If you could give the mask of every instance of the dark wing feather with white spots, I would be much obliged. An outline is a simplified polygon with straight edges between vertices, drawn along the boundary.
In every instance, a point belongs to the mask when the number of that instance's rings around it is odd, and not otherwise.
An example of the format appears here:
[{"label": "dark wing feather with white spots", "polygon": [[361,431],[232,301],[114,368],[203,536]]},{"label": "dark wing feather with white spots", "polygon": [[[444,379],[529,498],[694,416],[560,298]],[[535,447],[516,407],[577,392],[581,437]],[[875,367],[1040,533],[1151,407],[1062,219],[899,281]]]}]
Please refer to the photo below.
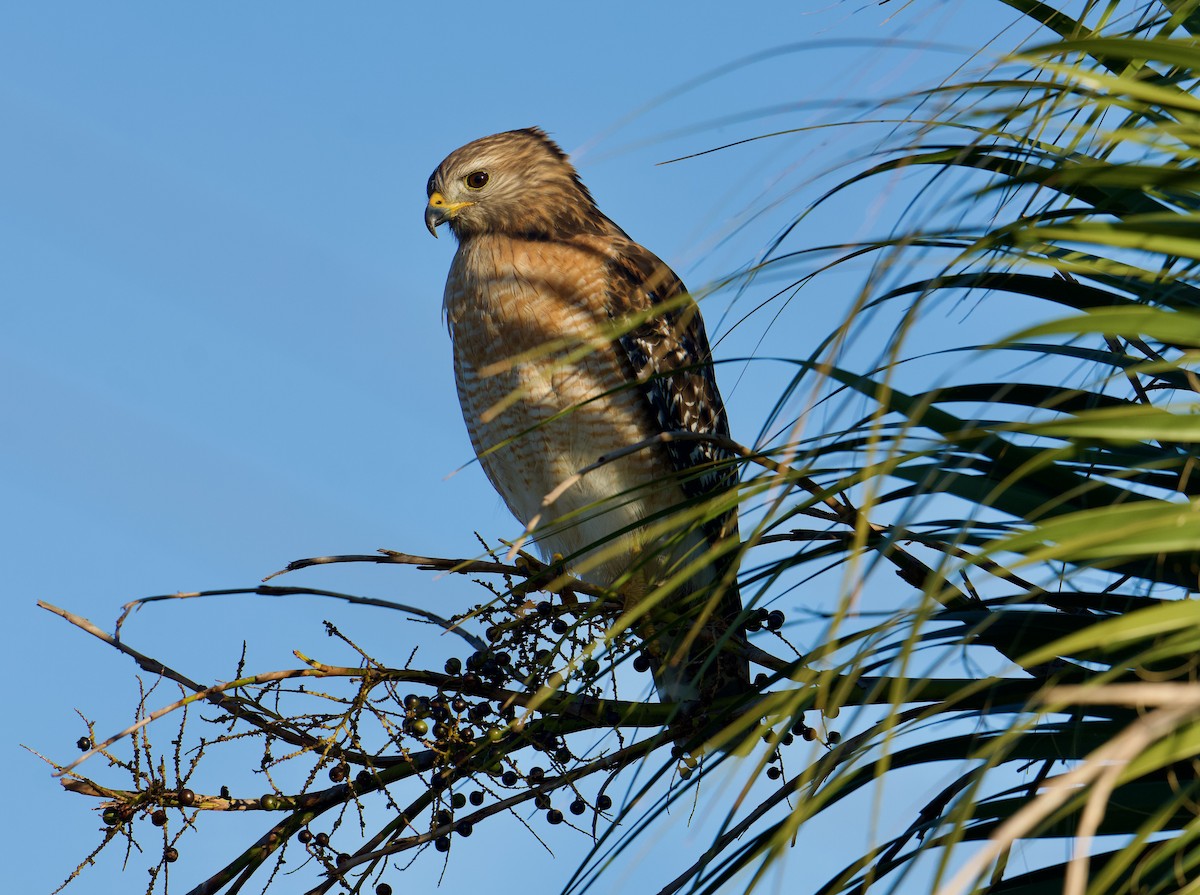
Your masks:
[{"label": "dark wing feather with white spots", "polygon": [[[626,359],[659,431],[692,433],[729,438],[729,427],[725,408],[716,383],[708,340],[700,311],[677,275],[652,253],[632,241],[618,240],[620,250],[611,262],[609,308],[614,318],[646,318],[618,339],[621,355]],[[748,686],[747,660],[727,653],[711,658],[701,644],[724,640],[739,621],[742,605],[732,568],[737,552],[729,548],[738,535],[736,507],[705,522],[702,529],[709,545],[726,547],[710,567],[714,581],[726,581],[698,646],[701,653],[687,658],[689,668],[713,661],[716,668],[705,673],[705,698]],[[725,494],[737,487],[737,470],[731,452],[712,441],[675,439],[665,445],[685,496],[696,503]],[[711,589],[699,595],[706,601],[715,595]],[[700,612],[704,604],[698,604],[692,612]]]},{"label": "dark wing feather with white spots", "polygon": [[[699,310],[679,278],[655,256],[633,242],[613,263],[613,285],[626,294],[613,297],[614,317],[650,315],[618,340],[660,431],[685,432],[729,438],[727,415],[716,383],[708,339]],[[710,441],[674,440],[666,445],[687,497],[701,499],[726,491],[736,484],[737,473],[728,450]],[[713,533],[717,538],[730,533],[728,522],[721,518],[721,530]]]}]

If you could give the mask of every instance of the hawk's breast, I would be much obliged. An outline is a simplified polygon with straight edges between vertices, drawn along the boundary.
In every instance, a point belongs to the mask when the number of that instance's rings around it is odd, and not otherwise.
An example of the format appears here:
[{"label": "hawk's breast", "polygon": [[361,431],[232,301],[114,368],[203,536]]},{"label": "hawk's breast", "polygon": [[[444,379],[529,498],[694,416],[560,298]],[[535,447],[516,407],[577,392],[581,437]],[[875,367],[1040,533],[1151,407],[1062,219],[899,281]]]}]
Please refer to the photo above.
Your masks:
[{"label": "hawk's breast", "polygon": [[576,560],[575,567],[585,577],[605,585],[628,566],[630,551],[645,535],[636,529],[642,520],[678,506],[683,497],[662,446],[647,447],[590,472],[564,490],[549,507],[543,499],[603,455],[649,439],[656,433],[646,400],[613,344],[617,334],[606,310],[606,259],[601,252],[569,243],[515,240],[491,236],[468,239],[458,249],[446,286],[445,309],[452,336],[458,392],[471,441],[491,481],[516,517],[527,525],[537,519],[538,544],[545,553],[577,554],[586,547],[616,535],[605,550]]}]

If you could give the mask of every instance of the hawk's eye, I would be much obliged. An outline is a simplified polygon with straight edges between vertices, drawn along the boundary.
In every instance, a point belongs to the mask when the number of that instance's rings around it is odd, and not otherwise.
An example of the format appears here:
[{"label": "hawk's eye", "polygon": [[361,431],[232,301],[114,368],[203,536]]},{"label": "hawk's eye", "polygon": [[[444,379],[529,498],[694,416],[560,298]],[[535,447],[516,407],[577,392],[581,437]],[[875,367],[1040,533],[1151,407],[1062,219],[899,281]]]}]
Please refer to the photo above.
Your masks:
[{"label": "hawk's eye", "polygon": [[482,189],[489,182],[489,175],[483,171],[476,171],[467,175],[464,180],[467,187],[474,190]]}]

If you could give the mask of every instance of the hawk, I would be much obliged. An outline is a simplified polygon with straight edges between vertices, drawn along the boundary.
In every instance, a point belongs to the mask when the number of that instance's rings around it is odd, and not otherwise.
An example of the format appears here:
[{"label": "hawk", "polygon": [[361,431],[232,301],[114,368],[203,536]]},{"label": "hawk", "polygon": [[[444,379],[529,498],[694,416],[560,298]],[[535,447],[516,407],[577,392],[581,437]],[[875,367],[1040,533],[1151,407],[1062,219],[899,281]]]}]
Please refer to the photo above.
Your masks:
[{"label": "hawk", "polygon": [[715,380],[706,333],[698,308],[675,273],[601,212],[564,152],[540,129],[530,128],[486,136],[451,152],[428,179],[425,222],[432,235],[445,223],[459,242],[445,285],[444,311],[451,336],[458,395],[473,447],[492,484],[547,557],[561,553],[571,571],[590,582],[617,591],[628,608],[655,588],[660,594],[633,626],[653,669],[660,699],[684,703],[747,691],[749,670],[745,658],[726,648],[739,633],[741,606],[733,565],[737,544],[736,471],[731,456],[715,439],[729,436],[728,418]]}]

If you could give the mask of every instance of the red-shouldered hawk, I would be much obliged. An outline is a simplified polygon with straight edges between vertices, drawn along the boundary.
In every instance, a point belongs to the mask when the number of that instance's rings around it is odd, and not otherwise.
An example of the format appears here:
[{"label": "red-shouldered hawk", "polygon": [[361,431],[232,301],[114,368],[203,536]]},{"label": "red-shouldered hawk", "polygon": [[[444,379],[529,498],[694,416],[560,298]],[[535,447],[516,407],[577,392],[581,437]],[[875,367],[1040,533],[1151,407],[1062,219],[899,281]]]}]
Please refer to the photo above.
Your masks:
[{"label": "red-shouldered hawk", "polygon": [[[669,594],[634,626],[650,659],[661,699],[686,703],[747,690],[747,660],[727,647],[736,635],[741,606],[733,566],[737,546],[736,473],[728,453],[714,442],[675,434],[729,436],[726,413],[715,381],[707,337],[698,308],[675,273],[601,213],[563,151],[536,127],[486,136],[451,153],[428,179],[425,221],[432,234],[445,222],[459,241],[443,295],[460,401],[471,441],[487,475],[514,515],[529,527],[544,555],[563,554],[570,569],[588,581],[618,590],[628,605],[650,589],[670,583]],[[579,476],[601,456],[626,453]]]}]

